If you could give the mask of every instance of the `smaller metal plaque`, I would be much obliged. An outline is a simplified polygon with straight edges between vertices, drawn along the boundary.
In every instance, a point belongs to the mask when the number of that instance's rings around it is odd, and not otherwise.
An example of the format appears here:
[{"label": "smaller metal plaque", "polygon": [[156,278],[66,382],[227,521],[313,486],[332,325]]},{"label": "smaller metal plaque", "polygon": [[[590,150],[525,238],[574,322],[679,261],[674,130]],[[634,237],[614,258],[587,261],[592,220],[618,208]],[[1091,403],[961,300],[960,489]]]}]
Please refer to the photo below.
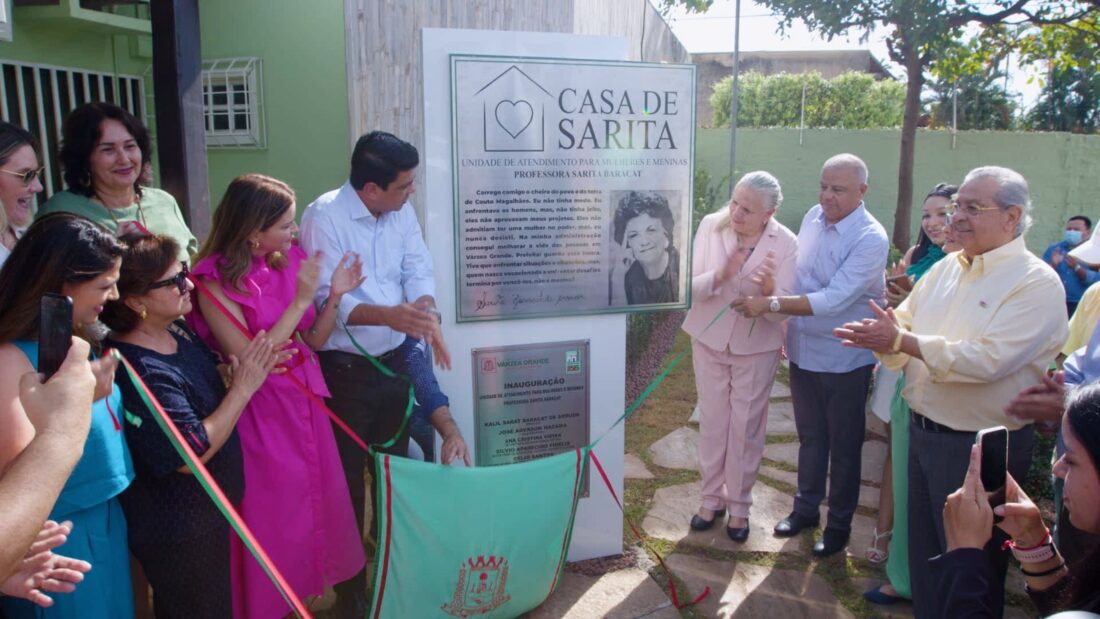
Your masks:
[{"label": "smaller metal plaque", "polygon": [[[571,341],[473,349],[475,447],[477,467],[516,463],[557,454],[587,445],[590,439],[589,382],[589,340]],[[587,479],[583,485],[587,494]]]}]

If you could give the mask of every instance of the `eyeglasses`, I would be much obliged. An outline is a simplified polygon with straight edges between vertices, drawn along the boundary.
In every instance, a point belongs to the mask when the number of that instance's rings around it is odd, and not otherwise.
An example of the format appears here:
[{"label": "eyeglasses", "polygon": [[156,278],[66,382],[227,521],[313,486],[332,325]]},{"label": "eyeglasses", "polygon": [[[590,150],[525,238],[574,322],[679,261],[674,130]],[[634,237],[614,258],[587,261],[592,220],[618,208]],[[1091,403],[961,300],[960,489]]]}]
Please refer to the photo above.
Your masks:
[{"label": "eyeglasses", "polygon": [[988,207],[979,206],[972,203],[962,206],[957,202],[957,193],[945,207],[945,213],[948,218],[954,217],[961,212],[969,218],[979,216],[983,211],[998,210],[1003,210],[998,206]]},{"label": "eyeglasses", "polygon": [[187,264],[181,262],[181,270],[175,275],[169,278],[155,282],[149,285],[148,289],[151,290],[174,285],[177,287],[181,295],[188,292],[188,282],[189,270]]},{"label": "eyeglasses", "polygon": [[37,178],[41,178],[44,172],[44,166],[34,170],[30,170],[23,172],[19,172],[8,170],[0,169],[1,172],[14,176],[20,177],[24,186],[28,186]]}]

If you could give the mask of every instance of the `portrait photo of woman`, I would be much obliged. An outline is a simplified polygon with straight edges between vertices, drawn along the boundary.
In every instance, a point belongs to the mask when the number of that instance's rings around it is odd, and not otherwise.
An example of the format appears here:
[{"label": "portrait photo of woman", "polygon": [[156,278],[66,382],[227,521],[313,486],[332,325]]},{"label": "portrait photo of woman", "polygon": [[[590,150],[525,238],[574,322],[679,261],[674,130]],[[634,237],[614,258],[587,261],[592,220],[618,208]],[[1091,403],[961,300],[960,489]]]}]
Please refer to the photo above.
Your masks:
[{"label": "portrait photo of woman", "polygon": [[611,231],[614,242],[611,248],[612,259],[609,301],[612,306],[675,303],[680,301],[680,258],[675,242],[676,224],[670,204],[679,204],[680,191],[624,191],[611,193],[611,203],[615,205]]}]

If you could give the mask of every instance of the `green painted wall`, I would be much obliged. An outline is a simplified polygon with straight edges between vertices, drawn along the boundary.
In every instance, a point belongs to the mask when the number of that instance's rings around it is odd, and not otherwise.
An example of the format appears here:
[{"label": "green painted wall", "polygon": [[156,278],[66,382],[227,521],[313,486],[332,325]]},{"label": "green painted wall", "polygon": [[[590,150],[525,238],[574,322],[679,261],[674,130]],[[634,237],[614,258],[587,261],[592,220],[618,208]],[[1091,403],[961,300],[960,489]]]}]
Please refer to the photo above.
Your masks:
[{"label": "green painted wall", "polygon": [[267,149],[230,149],[208,148],[211,207],[216,207],[230,181],[240,173],[257,172],[277,177],[293,186],[298,198],[299,212],[320,194],[337,187],[347,178],[350,158],[344,27],[344,4],[341,0],[295,1],[272,2],[268,0],[203,0],[200,5],[202,55],[204,59],[244,56],[260,57],[263,63],[263,94],[266,111]]},{"label": "green painted wall", "polygon": [[[951,136],[948,132],[920,131],[917,137],[912,228],[915,239],[923,196],[939,181],[959,183],[970,169],[983,165],[1003,165],[1017,170],[1028,180],[1032,194],[1034,224],[1027,236],[1029,248],[1040,253],[1048,244],[1060,238],[1065,219],[1078,213],[1090,216],[1095,222],[1100,219],[1100,136],[1055,133],[959,132],[956,149],[951,150]],[[764,169],[774,174],[782,185],[785,198],[777,218],[796,232],[806,210],[816,203],[820,169],[826,159],[836,153],[851,152],[866,160],[870,171],[870,188],[865,198],[868,208],[891,233],[896,203],[900,132],[895,130],[807,130],[800,146],[798,129],[745,129],[738,131],[737,176],[751,170]],[[698,129],[696,144],[696,165],[708,171],[715,183],[727,175],[729,167],[729,130]]]},{"label": "green painted wall", "polygon": [[16,8],[13,13],[13,41],[0,43],[0,58],[16,61],[141,76],[151,62],[151,58],[135,58],[130,55],[129,36],[118,36],[117,48],[112,36],[81,26],[79,22],[68,20],[27,18],[25,9]]}]

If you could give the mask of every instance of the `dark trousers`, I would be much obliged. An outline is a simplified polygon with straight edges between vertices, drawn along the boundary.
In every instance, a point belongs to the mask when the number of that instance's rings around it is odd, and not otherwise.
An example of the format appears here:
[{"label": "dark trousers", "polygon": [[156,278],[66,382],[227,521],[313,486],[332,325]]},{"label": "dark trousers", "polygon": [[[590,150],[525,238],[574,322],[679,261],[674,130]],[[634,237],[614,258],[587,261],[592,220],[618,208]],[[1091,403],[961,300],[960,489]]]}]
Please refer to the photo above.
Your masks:
[{"label": "dark trousers", "polygon": [[197,537],[174,543],[129,546],[138,559],[153,591],[154,615],[157,619],[187,619],[201,617],[231,617],[233,610],[231,588],[230,551],[230,530],[228,524],[222,524]]},{"label": "dark trousers", "polygon": [[794,511],[804,517],[816,520],[819,514],[819,505],[825,497],[827,478],[829,483],[827,527],[845,533],[850,533],[852,518],[858,503],[861,473],[861,453],[864,440],[866,404],[873,364],[842,373],[817,372],[800,369],[793,361],[790,365],[790,384],[796,427],[799,439],[798,468],[798,490],[795,496]]},{"label": "dark trousers", "polygon": [[[909,526],[909,567],[914,616],[919,619],[938,617],[940,612],[936,581],[927,561],[946,551],[943,511],[947,496],[962,486],[969,466],[970,450],[975,440],[975,432],[933,432],[911,422],[910,427],[908,508]],[[1004,584],[1009,552],[1000,549],[1007,537],[999,528],[993,527],[993,537],[984,549],[990,561],[991,593],[998,613],[1003,612]],[[1030,466],[1033,446],[1034,430],[1030,425],[1009,434],[1008,470],[1015,480],[1022,485]]]},{"label": "dark trousers", "polygon": [[[368,445],[385,442],[395,434],[400,426],[408,399],[408,382],[400,378],[390,378],[381,373],[365,357],[337,351],[321,351],[319,355],[322,371],[332,397],[326,400],[327,405]],[[365,466],[371,477],[370,497],[373,514],[377,487],[373,459],[339,428],[334,426],[337,445],[359,529],[362,533],[365,519]],[[338,596],[349,596],[354,593],[362,594],[366,588],[366,569],[347,581],[336,584],[334,588]],[[395,455],[406,456],[409,438],[406,430],[393,446],[383,451]],[[372,517],[370,537],[375,539],[377,530],[377,517]]]}]

